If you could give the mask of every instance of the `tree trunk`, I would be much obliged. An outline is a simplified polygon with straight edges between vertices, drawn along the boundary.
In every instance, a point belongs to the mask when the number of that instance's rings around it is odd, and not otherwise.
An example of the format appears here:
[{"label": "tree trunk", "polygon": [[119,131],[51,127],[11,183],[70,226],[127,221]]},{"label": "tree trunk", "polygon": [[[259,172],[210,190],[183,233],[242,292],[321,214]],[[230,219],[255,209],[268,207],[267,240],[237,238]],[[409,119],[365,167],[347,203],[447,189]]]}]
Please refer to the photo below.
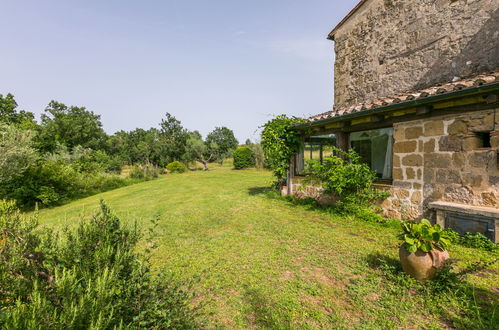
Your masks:
[{"label": "tree trunk", "polygon": [[206,171],[210,170],[209,169],[208,166],[208,162],[205,160],[201,160],[202,165],[203,164],[205,172]]}]

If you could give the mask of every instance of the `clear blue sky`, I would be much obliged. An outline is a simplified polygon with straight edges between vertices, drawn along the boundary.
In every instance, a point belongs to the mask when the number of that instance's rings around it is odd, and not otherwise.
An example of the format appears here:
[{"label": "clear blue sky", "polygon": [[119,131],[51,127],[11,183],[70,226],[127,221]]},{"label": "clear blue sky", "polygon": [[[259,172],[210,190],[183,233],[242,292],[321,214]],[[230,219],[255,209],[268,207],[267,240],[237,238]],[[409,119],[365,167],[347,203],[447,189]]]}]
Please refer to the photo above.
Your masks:
[{"label": "clear blue sky", "polygon": [[1,2],[0,21],[1,41],[0,94],[13,93],[22,109],[40,114],[51,99],[70,105],[82,105],[100,115],[105,129],[109,134],[121,129],[127,130],[157,126],[165,112],[173,113],[190,130],[198,129],[204,136],[216,126],[226,126],[234,130],[241,143],[247,138],[256,139],[255,130],[275,113],[305,116],[329,110],[333,102],[333,43],[325,38],[329,32],[359,0],[328,1],[324,0],[202,0],[124,1],[17,0]]}]

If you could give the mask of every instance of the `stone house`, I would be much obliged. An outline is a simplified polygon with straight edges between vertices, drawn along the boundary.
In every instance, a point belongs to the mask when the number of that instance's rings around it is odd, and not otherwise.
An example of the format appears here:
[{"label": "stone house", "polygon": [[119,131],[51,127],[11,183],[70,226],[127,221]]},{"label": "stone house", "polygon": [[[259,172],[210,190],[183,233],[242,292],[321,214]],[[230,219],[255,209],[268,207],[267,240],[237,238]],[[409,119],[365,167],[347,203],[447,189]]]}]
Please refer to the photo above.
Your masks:
[{"label": "stone house", "polygon": [[292,158],[288,178],[288,194],[307,194],[307,189],[299,189],[306,159],[322,159],[331,153],[331,145],[346,150],[353,147],[379,176],[378,188],[388,190],[391,196],[381,205],[387,217],[418,219],[426,217],[462,232],[481,232],[494,241],[499,240],[499,2],[492,0],[423,0],[419,1],[399,0],[362,0],[330,33],[328,38],[334,42],[336,56],[334,82],[334,106],[332,110],[310,117],[307,123],[297,126],[303,137],[302,150]]}]

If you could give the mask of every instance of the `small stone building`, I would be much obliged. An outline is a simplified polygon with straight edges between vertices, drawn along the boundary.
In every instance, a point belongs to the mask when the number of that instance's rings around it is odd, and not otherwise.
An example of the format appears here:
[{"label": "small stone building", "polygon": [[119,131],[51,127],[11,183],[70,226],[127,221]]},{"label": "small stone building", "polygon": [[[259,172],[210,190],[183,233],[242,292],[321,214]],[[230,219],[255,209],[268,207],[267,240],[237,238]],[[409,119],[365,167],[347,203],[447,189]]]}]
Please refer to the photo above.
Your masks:
[{"label": "small stone building", "polygon": [[499,242],[499,2],[491,0],[436,0],[432,1],[386,0],[362,0],[328,35],[334,42],[336,56],[334,82],[334,106],[332,110],[309,118],[308,122],[297,127],[303,135],[302,150],[292,158],[288,179],[288,194],[306,194],[308,189],[298,189],[301,177],[306,174],[304,164],[307,159],[322,159],[332,153],[331,146],[346,150],[353,147],[379,176],[378,188],[389,191],[391,195],[382,205],[385,215],[397,218],[418,219],[425,217],[461,232],[481,232],[494,241]]}]

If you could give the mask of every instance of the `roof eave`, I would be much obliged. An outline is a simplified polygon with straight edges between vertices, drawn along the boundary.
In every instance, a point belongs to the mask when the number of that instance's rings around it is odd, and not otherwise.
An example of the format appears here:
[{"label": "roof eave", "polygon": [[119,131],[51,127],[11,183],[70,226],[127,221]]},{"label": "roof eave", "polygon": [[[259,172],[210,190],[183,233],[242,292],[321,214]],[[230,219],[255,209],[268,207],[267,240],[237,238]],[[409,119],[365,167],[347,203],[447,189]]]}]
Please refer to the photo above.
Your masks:
[{"label": "roof eave", "polygon": [[370,115],[374,113],[395,111],[396,110],[400,110],[406,108],[414,107],[451,99],[455,97],[468,96],[496,90],[499,90],[499,82],[495,82],[488,84],[469,88],[438,95],[432,95],[427,97],[384,106],[373,109],[365,110],[334,117],[330,118],[327,118],[311,122],[300,124],[295,126],[296,129],[303,129],[328,123],[345,120]]}]

